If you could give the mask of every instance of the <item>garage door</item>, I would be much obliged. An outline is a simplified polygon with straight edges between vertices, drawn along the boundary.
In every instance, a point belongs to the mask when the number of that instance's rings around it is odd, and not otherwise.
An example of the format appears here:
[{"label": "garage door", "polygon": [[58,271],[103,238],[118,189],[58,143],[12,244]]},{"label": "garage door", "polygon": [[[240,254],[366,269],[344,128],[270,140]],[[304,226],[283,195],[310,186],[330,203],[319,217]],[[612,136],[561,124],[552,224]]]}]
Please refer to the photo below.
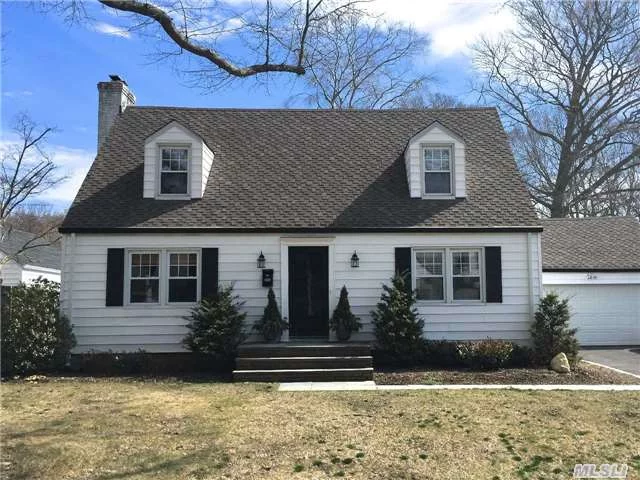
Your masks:
[{"label": "garage door", "polygon": [[561,285],[545,286],[545,290],[558,292],[562,296],[570,299],[572,318],[572,326],[578,329],[577,336],[581,344],[594,346],[603,345],[640,345],[640,285],[617,285]]}]

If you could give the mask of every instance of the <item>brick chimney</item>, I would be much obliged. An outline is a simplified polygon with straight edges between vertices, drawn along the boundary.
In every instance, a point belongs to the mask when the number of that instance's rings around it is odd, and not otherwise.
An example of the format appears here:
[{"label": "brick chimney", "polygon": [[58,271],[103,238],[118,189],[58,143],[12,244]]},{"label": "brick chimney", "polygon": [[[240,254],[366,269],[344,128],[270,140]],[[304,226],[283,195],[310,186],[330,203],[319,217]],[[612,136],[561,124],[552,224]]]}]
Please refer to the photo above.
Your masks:
[{"label": "brick chimney", "polygon": [[117,75],[110,75],[110,81],[103,82],[99,82],[97,86],[99,93],[98,118],[98,150],[106,138],[113,123],[118,115],[124,112],[127,107],[135,104],[135,95],[130,91],[126,82]]}]

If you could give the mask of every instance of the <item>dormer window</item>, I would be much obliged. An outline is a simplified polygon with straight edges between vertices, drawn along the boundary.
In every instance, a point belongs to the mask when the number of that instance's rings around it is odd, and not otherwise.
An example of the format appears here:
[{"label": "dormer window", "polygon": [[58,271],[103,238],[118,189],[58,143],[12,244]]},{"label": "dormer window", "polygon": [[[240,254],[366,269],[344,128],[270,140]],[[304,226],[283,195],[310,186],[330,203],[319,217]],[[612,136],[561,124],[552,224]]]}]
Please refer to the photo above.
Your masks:
[{"label": "dormer window", "polygon": [[160,195],[174,195],[189,196],[189,156],[190,148],[183,146],[160,146],[161,153],[160,184]]},{"label": "dormer window", "polygon": [[452,150],[451,146],[425,146],[423,149],[424,175],[424,196],[437,195],[451,195],[453,190],[452,187]]}]

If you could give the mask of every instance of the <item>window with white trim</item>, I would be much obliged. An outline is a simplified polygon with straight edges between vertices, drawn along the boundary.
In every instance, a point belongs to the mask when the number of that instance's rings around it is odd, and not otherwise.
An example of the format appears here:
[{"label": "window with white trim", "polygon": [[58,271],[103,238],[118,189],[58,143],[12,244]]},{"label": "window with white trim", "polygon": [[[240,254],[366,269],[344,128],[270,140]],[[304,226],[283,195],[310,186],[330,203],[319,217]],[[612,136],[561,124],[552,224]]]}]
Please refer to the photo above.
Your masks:
[{"label": "window with white trim", "polygon": [[456,250],[451,252],[452,278],[452,294],[453,300],[481,300],[482,296],[481,267],[481,256],[479,250]]},{"label": "window with white trim", "polygon": [[424,147],[423,151],[424,159],[424,195],[446,195],[452,193],[451,147]]},{"label": "window with white trim", "polygon": [[129,299],[130,303],[159,303],[160,265],[160,254],[148,252],[130,252],[130,276],[129,283],[130,297]]},{"label": "window with white trim", "polygon": [[187,195],[189,192],[189,148],[185,147],[161,147],[160,189],[160,195]]},{"label": "window with white trim", "polygon": [[415,252],[415,283],[417,299],[421,300],[436,301],[444,301],[445,287],[444,283],[445,275],[444,251],[430,251],[422,250]]},{"label": "window with white trim", "polygon": [[482,301],[484,297],[484,269],[482,248],[444,248],[414,248],[413,253],[413,262],[412,275],[413,287],[416,292],[416,298],[421,301],[437,301],[449,303],[471,301]]},{"label": "window with white trim", "polygon": [[194,252],[168,252],[168,302],[196,302],[198,294],[198,255]]}]

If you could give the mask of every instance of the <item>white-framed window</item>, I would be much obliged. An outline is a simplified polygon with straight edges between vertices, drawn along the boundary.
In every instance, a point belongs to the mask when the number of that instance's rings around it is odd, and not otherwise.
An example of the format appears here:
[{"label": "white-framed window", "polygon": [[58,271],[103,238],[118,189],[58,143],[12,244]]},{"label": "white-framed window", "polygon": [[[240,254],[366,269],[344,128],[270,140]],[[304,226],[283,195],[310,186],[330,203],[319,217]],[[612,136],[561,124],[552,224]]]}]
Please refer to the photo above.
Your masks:
[{"label": "white-framed window", "polygon": [[167,299],[169,303],[186,302],[196,302],[198,298],[198,270],[198,256],[197,252],[175,252],[169,251],[167,255],[168,259],[168,295]]},{"label": "white-framed window", "polygon": [[482,299],[481,251],[478,249],[471,250],[451,250],[452,280],[452,298],[454,301],[463,300],[474,300],[478,301]]},{"label": "white-framed window", "polygon": [[413,261],[412,276],[413,288],[416,292],[417,300],[421,301],[455,303],[474,302],[482,302],[485,297],[483,248],[428,248],[413,248]]},{"label": "white-framed window", "polygon": [[160,158],[161,156],[159,179],[159,195],[180,195],[184,196],[189,194],[189,182],[190,150],[188,146],[160,146]]},{"label": "white-framed window", "polygon": [[421,250],[415,252],[415,287],[418,300],[435,301],[445,301],[445,254],[444,250]]},{"label": "white-framed window", "polygon": [[129,303],[134,304],[140,303],[151,304],[160,302],[160,252],[139,252],[133,251],[129,253]]},{"label": "white-framed window", "polygon": [[452,186],[452,148],[449,146],[423,146],[423,152],[424,188],[424,195],[450,195],[453,193]]}]

